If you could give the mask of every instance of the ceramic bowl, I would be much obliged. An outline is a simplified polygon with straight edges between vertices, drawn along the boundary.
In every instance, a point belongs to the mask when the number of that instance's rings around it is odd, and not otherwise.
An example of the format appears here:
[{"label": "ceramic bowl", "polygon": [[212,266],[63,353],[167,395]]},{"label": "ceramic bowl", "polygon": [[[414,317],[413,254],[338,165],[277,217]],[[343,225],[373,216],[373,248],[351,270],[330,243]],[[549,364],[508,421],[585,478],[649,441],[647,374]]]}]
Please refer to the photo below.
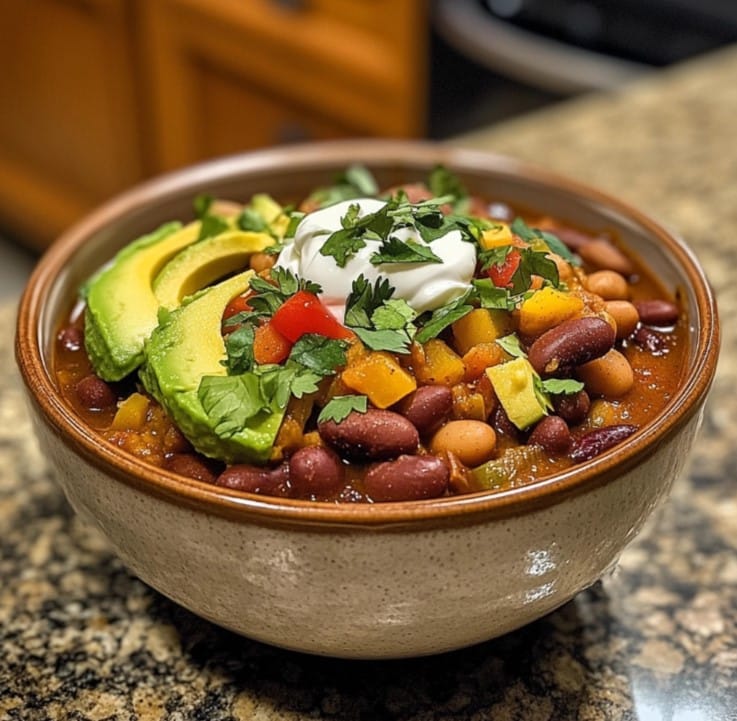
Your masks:
[{"label": "ceramic bowl", "polygon": [[[695,437],[718,355],[718,324],[714,299],[696,259],[682,242],[644,214],[597,191],[506,158],[425,144],[381,141],[356,141],[287,147],[220,159],[150,181],[109,202],[61,237],[37,265],[19,309],[16,351],[40,443],[73,508],[103,532],[127,567],[149,585],[200,616],[253,639],[304,652],[354,658],[406,657],[455,649],[498,636],[547,614],[599,579],[632,540],[682,470]],[[74,413],[60,395],[49,363],[55,331],[69,309],[80,283],[130,239],[171,218],[188,216],[194,196],[205,191],[221,198],[243,199],[260,190],[295,200],[356,161],[368,165],[385,186],[420,178],[438,162],[454,170],[473,191],[562,218],[582,227],[610,227],[653,268],[671,291],[678,291],[690,320],[687,371],[664,411],[619,447],[556,477],[509,491],[405,503],[336,505],[253,496],[178,477],[129,456],[98,438]]]}]

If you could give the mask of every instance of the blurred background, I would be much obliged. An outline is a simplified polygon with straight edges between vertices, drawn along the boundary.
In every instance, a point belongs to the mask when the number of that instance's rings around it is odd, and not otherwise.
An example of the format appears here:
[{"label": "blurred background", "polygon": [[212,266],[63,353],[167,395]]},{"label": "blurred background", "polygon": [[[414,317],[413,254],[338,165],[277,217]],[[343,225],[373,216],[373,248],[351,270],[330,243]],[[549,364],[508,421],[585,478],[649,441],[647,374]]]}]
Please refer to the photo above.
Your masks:
[{"label": "blurred background", "polygon": [[608,91],[632,79],[737,40],[737,2],[730,0],[321,0],[0,0],[0,68],[0,289],[13,294],[37,255],[66,227],[112,195],[148,177],[210,157],[272,145],[317,139],[374,136],[443,139],[514,117],[583,93]]}]

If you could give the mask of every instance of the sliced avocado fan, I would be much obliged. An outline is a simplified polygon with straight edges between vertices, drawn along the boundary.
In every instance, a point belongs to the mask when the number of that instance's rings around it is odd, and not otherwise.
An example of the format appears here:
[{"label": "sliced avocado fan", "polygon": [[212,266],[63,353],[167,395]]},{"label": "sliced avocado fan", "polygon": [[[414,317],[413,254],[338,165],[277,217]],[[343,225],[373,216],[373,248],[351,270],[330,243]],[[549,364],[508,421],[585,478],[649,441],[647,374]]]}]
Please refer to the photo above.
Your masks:
[{"label": "sliced avocado fan", "polygon": [[266,233],[249,232],[232,230],[210,237],[189,246],[175,255],[163,268],[153,281],[153,292],[159,305],[168,310],[172,310],[180,305],[184,299],[237,270],[246,267],[250,256],[274,244],[274,239]]},{"label": "sliced avocado fan", "polygon": [[222,316],[226,306],[232,299],[247,290],[253,271],[245,271],[186,299],[182,305],[171,312],[162,312],[161,323],[152,333],[146,344],[145,361],[139,372],[143,385],[164,407],[185,436],[200,453],[229,462],[262,462],[268,459],[284,415],[284,410],[276,407],[263,410],[249,420],[246,427],[225,436],[216,432],[213,421],[204,409],[197,392],[204,376],[225,376],[227,372],[223,362],[226,358],[226,350],[221,331]]},{"label": "sliced avocado fan", "polygon": [[139,366],[143,359],[144,342],[156,325],[159,303],[152,290],[153,280],[164,265],[183,248],[196,241],[200,230],[200,221],[183,226],[177,222],[169,223],[129,244],[116,255],[112,262],[89,281],[84,290],[86,297],[85,322],[85,343],[88,354],[97,374],[107,381],[117,381],[128,375]]}]

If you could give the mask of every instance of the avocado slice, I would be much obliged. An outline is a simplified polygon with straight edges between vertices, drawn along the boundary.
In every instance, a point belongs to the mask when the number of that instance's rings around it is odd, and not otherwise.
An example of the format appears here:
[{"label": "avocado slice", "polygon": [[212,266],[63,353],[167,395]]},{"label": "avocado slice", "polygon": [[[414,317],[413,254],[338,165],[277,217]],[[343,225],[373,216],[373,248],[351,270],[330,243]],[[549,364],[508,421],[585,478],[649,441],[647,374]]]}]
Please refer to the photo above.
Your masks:
[{"label": "avocado slice", "polygon": [[486,373],[502,406],[512,423],[522,431],[537,422],[547,414],[547,403],[542,391],[538,390],[536,381],[539,377],[527,359],[523,357],[519,357],[510,361],[486,368]]},{"label": "avocado slice", "polygon": [[143,385],[164,407],[185,436],[200,453],[230,462],[264,462],[268,459],[284,415],[284,410],[277,408],[262,411],[248,421],[246,427],[225,437],[216,432],[213,421],[204,410],[197,391],[204,376],[226,376],[226,369],[222,362],[226,359],[226,350],[221,331],[221,319],[226,306],[233,298],[247,290],[253,271],[246,271],[187,298],[182,305],[170,312],[162,311],[162,322],[152,333],[146,344],[145,361],[139,372]]},{"label": "avocado slice", "polygon": [[200,221],[183,226],[179,222],[168,223],[129,244],[118,253],[111,263],[91,278],[82,290],[86,298],[85,321],[85,343],[88,354],[97,374],[107,381],[117,381],[128,375],[139,366],[143,359],[143,343],[156,326],[159,303],[152,289],[153,280],[165,264],[182,249],[196,241],[200,230]]},{"label": "avocado slice", "polygon": [[180,305],[183,299],[231,273],[246,267],[250,256],[274,244],[273,238],[269,234],[234,230],[225,232],[207,238],[187,247],[172,258],[155,278],[153,284],[153,292],[161,307],[172,310]]}]

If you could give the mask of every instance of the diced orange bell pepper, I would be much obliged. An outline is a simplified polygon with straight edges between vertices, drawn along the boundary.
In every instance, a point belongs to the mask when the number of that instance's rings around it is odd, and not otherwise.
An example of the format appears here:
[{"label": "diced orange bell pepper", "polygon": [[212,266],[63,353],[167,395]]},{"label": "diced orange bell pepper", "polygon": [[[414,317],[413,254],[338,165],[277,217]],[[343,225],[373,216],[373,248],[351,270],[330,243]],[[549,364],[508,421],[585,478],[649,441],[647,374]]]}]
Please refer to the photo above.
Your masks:
[{"label": "diced orange bell pepper", "polygon": [[366,395],[375,407],[383,409],[394,404],[416,389],[417,384],[412,375],[402,368],[391,354],[383,352],[371,352],[350,365],[343,371],[341,378],[344,384],[356,392]]},{"label": "diced orange bell pepper", "polygon": [[439,384],[452,386],[464,379],[465,367],[460,356],[454,351],[441,339],[433,338],[423,345],[413,344],[411,351],[414,371],[417,378],[422,384]]},{"label": "diced orange bell pepper", "polygon": [[274,328],[272,323],[268,322],[259,326],[255,330],[253,349],[254,357],[256,363],[261,364],[281,363],[288,357],[292,347],[292,343]]}]

